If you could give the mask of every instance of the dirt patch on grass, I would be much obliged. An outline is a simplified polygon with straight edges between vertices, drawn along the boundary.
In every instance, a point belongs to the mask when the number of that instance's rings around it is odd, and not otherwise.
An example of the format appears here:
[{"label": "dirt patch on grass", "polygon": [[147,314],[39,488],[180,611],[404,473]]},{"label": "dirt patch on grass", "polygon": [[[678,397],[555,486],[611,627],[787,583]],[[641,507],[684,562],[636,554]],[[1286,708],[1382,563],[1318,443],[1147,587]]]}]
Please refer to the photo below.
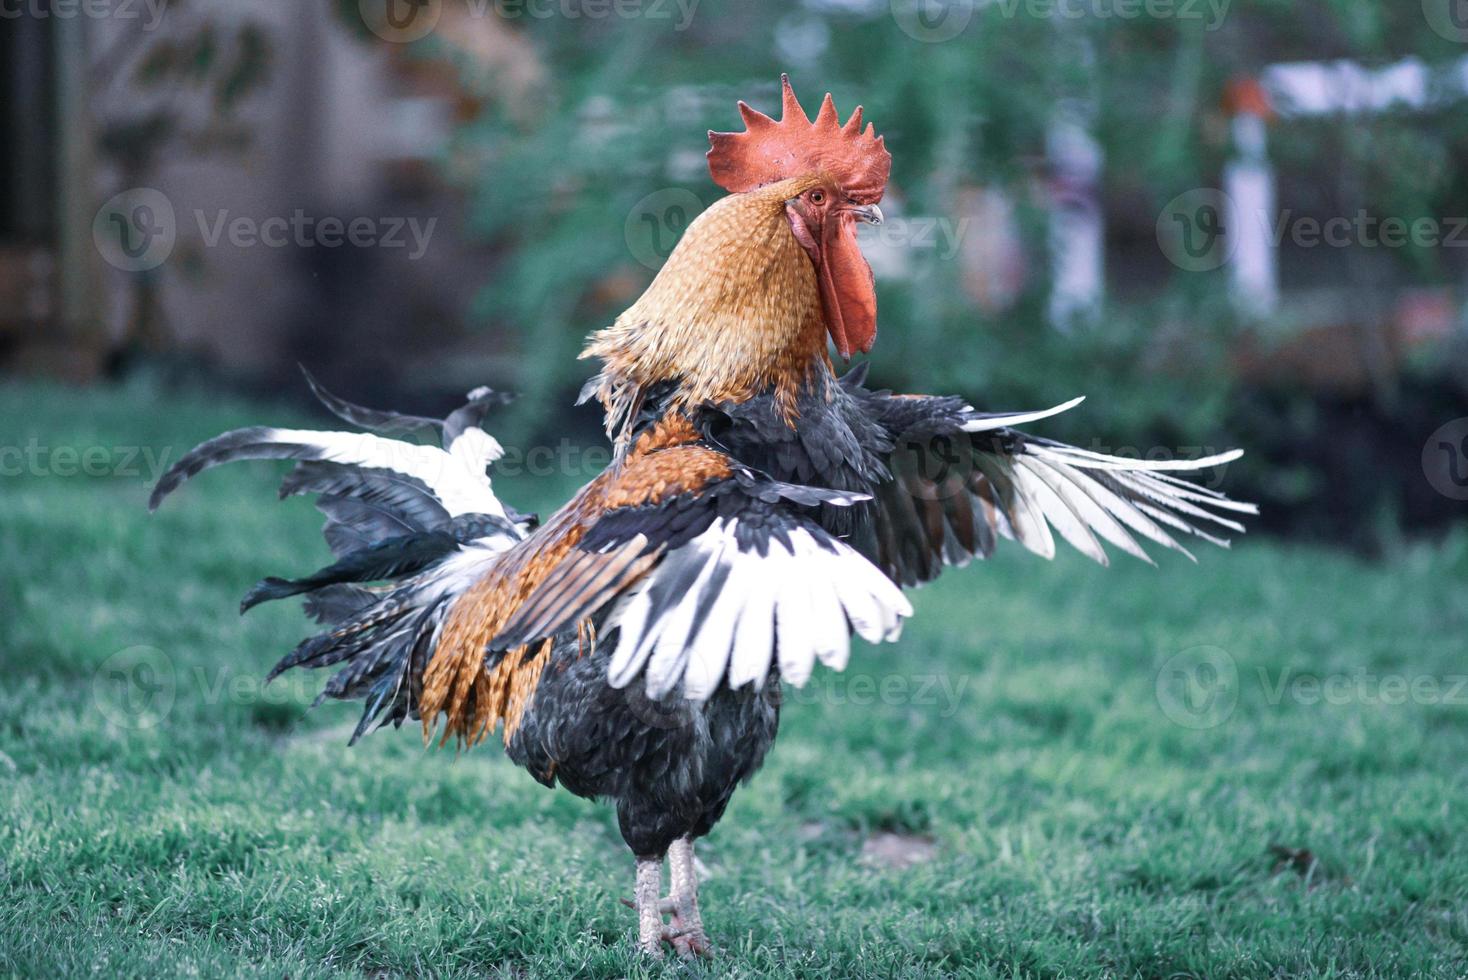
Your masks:
[{"label": "dirt patch on grass", "polygon": [[862,861],[873,866],[902,869],[933,860],[937,854],[937,845],[933,839],[924,835],[910,835],[887,832],[881,832],[872,835],[863,842],[861,854]]}]

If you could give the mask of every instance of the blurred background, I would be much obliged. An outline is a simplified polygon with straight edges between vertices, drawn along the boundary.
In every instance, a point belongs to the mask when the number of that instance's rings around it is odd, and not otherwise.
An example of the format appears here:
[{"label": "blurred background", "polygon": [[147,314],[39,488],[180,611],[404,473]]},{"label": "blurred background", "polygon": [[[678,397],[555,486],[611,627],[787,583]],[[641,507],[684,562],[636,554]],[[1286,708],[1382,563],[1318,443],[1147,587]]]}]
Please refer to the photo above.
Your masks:
[{"label": "blurred background", "polygon": [[520,393],[493,427],[508,445],[599,436],[596,412],[570,407],[591,366],[574,358],[586,333],[608,323],[644,289],[690,219],[719,195],[703,165],[706,129],[737,129],[736,98],[774,113],[782,70],[812,111],[828,89],[844,115],[861,102],[895,157],[884,226],[864,231],[882,310],[872,378],[885,387],[965,394],[987,409],[1040,408],[1084,392],[1086,409],[1047,424],[1047,433],[1120,455],[1250,449],[1223,477],[1234,495],[1263,502],[1265,529],[1378,554],[1460,519],[1468,492],[1468,47],[1468,4],[1450,0],[825,0],[723,3],[695,0],[2,0],[0,20],[0,376],[20,384],[127,387],[165,399],[180,389],[292,402],[305,397],[298,362],[356,401],[433,414],[479,383]]}]

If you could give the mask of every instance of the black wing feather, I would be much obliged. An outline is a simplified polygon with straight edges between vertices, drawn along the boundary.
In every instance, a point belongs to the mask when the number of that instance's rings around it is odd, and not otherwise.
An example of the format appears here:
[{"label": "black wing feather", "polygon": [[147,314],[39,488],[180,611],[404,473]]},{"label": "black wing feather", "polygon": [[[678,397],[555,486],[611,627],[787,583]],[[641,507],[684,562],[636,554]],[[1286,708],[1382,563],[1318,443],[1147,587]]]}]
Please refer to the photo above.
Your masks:
[{"label": "black wing feather", "polygon": [[[1248,514],[1257,510],[1145,463],[1101,456],[995,424],[1007,416],[976,412],[957,398],[897,396],[862,389],[847,378],[842,382],[851,406],[886,432],[887,441],[867,439],[892,475],[877,486],[868,520],[852,541],[897,583],[908,586],[932,580],[947,566],[990,555],[999,536],[1014,538],[1031,550],[1048,557],[1054,548],[1051,524],[1069,542],[1104,564],[1103,540],[1149,561],[1132,533],[1187,554],[1168,531],[1183,532],[1226,546],[1217,528],[1239,533],[1243,527],[1223,513]],[[1177,472],[1196,469],[1188,460],[1170,464]]]}]

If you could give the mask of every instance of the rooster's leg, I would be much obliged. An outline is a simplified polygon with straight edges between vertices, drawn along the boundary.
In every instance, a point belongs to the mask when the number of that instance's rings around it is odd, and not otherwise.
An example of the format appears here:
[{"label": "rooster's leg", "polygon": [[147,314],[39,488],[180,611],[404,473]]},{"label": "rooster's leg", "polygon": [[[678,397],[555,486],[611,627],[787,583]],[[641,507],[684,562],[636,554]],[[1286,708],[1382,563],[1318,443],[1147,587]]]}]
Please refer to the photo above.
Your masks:
[{"label": "rooster's leg", "polygon": [[643,952],[656,957],[661,957],[664,931],[660,898],[662,861],[660,857],[648,857],[638,856],[636,864],[636,880],[634,896],[639,928],[639,947]]},{"label": "rooster's leg", "polygon": [[673,927],[682,934],[673,942],[681,955],[711,955],[712,950],[704,930],[697,899],[698,884],[691,837],[682,837],[671,843],[668,853],[671,882],[671,898],[674,906]]}]

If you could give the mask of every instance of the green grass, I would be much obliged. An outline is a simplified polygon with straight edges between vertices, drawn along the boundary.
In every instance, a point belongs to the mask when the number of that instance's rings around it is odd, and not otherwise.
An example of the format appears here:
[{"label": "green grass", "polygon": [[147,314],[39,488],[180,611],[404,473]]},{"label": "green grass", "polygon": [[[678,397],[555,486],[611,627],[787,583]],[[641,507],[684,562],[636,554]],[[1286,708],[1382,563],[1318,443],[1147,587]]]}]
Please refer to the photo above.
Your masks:
[{"label": "green grass", "polygon": [[[305,630],[296,607],[266,607],[241,620],[234,611],[242,591],[262,574],[309,570],[324,557],[317,514],[304,502],[274,503],[275,466],[240,467],[202,477],[151,519],[144,511],[149,457],[122,465],[131,445],[177,454],[217,430],[285,413],[206,398],[0,385],[0,447],[102,447],[85,475],[71,475],[65,454],[15,476],[16,454],[0,457],[0,666],[0,975],[444,975],[1137,976],[1456,976],[1468,967],[1468,686],[1457,688],[1468,669],[1468,541],[1461,534],[1374,566],[1336,553],[1255,540],[1152,569],[1122,557],[1107,571],[1070,556],[1048,564],[1012,550],[913,595],[918,614],[899,646],[857,650],[847,675],[824,675],[788,705],[773,755],[703,847],[705,917],[723,956],[712,965],[648,964],[631,951],[631,862],[607,808],[541,788],[490,745],[467,754],[424,750],[416,731],[378,733],[347,749],[355,705],[305,710],[320,678],[289,676],[262,693],[257,680]],[[862,857],[867,840],[883,832],[932,841],[932,859],[901,869]],[[1236,706],[1226,717],[1187,652],[1203,645],[1237,671]],[[116,670],[143,664],[158,697],[128,702]],[[1336,679],[1331,698],[1315,699],[1301,673]],[[1281,861],[1270,846],[1310,850],[1315,863]],[[1173,697],[1177,678],[1199,680],[1194,702]],[[1396,701],[1396,678],[1419,685],[1403,704]]]}]

